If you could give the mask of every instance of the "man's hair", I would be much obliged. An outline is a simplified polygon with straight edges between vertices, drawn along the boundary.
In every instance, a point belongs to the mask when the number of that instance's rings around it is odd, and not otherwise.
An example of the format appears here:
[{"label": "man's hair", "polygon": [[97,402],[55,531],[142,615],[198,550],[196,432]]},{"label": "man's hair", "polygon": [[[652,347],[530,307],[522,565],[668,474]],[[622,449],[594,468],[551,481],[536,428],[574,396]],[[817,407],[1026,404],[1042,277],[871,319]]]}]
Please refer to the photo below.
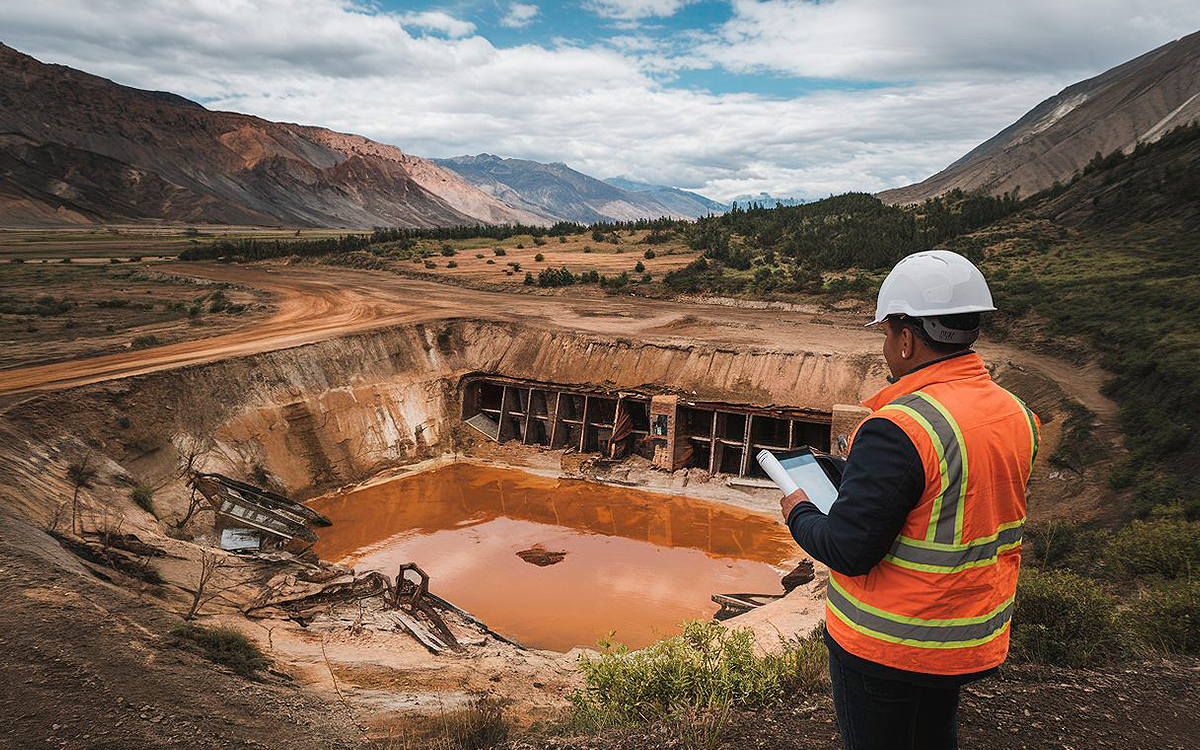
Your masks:
[{"label": "man's hair", "polygon": [[[968,343],[947,343],[934,340],[925,329],[922,318],[896,314],[888,318],[896,323],[913,331],[914,335],[920,338],[934,351],[940,354],[951,354],[969,349],[974,342],[974,338]],[[944,327],[958,331],[978,331],[980,323],[980,313],[974,312],[937,316],[929,318]]]}]

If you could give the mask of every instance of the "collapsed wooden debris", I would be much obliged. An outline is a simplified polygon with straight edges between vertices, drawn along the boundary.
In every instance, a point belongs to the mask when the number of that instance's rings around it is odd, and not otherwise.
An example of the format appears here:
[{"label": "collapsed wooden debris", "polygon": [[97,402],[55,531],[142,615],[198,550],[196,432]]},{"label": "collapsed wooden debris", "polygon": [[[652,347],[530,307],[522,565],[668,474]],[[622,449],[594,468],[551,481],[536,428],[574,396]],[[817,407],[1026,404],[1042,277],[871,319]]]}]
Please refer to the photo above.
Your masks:
[{"label": "collapsed wooden debris", "polygon": [[[272,585],[242,612],[252,618],[283,617],[307,626],[318,616],[332,613],[337,605],[356,604],[360,609],[354,622],[362,622],[368,618],[375,623],[405,630],[435,655],[447,650],[459,651],[463,647],[434,605],[445,603],[428,592],[429,576],[413,562],[400,566],[395,579],[375,570],[361,575],[331,565],[335,578],[324,580],[326,576],[310,571],[308,577],[318,579],[318,583],[302,580],[300,575],[289,575]],[[416,581],[409,577],[408,573],[415,573]]]},{"label": "collapsed wooden debris", "polygon": [[711,600],[720,606],[718,612],[713,615],[714,619],[719,620],[729,619],[745,613],[783,597],[781,594],[732,593],[734,594],[713,594]]},{"label": "collapsed wooden debris", "polygon": [[710,599],[721,607],[713,616],[715,620],[727,620],[779,599],[799,586],[811,582],[815,576],[813,562],[805,559],[781,579],[785,594],[753,594],[749,593],[715,594]]},{"label": "collapsed wooden debris", "polygon": [[191,475],[188,483],[204,496],[220,516],[251,528],[265,535],[271,546],[301,546],[314,544],[318,538],[309,526],[326,527],[333,524],[326,516],[300,503],[293,501],[282,495],[217,473],[197,473]]}]

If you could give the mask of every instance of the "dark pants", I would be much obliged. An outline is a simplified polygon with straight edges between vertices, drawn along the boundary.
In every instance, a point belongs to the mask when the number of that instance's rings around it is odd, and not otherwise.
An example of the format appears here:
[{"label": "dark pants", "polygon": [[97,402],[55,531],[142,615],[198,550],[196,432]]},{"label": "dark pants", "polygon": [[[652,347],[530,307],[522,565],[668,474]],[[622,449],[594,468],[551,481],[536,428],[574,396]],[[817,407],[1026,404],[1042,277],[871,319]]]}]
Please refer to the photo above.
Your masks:
[{"label": "dark pants", "polygon": [[959,698],[959,687],[935,688],[863,673],[852,669],[831,650],[829,665],[836,716],[846,750],[958,750],[956,717]]}]

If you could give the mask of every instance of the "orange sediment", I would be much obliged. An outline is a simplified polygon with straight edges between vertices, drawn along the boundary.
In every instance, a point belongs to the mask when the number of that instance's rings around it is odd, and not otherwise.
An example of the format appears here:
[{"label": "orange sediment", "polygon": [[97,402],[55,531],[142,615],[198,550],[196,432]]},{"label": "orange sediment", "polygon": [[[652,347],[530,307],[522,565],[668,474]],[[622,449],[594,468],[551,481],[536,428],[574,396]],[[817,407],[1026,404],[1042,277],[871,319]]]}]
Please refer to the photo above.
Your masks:
[{"label": "orange sediment", "polygon": [[[580,481],[545,478],[512,470],[457,464],[315,500],[310,504],[333,519],[333,527],[322,530],[316,550],[323,558],[341,561],[360,570],[378,570],[392,574],[401,563],[415,561],[431,575],[431,590],[478,616],[496,630],[531,646],[564,651],[576,645],[590,645],[613,630],[618,641],[637,648],[677,632],[677,624],[688,619],[707,619],[717,607],[709,600],[713,593],[743,592],[782,593],[779,577],[785,562],[800,557],[785,528],[772,517],[714,503]],[[560,563],[541,567],[527,563],[516,554],[536,545],[567,553]]]}]

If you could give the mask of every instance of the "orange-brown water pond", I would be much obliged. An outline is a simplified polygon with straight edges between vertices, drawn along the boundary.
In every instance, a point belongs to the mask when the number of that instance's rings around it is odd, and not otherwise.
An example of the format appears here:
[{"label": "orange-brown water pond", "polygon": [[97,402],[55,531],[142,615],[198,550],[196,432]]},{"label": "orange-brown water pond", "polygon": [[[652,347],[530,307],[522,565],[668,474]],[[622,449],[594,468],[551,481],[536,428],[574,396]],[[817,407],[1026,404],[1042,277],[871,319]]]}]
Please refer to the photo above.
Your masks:
[{"label": "orange-brown water pond", "polygon": [[[680,621],[709,618],[716,608],[709,598],[714,593],[780,593],[784,563],[802,557],[784,526],[773,517],[716,503],[579,481],[547,478],[513,470],[464,464],[450,465],[314,500],[310,504],[331,518],[334,526],[320,530],[317,554],[363,571],[375,569],[393,576],[400,564],[414,560],[430,574],[432,591],[481,618],[492,628],[529,646],[564,651],[576,645],[591,645],[613,630],[616,640],[636,648],[676,633]],[[566,555],[553,564],[538,567],[516,554],[536,546]]]}]

